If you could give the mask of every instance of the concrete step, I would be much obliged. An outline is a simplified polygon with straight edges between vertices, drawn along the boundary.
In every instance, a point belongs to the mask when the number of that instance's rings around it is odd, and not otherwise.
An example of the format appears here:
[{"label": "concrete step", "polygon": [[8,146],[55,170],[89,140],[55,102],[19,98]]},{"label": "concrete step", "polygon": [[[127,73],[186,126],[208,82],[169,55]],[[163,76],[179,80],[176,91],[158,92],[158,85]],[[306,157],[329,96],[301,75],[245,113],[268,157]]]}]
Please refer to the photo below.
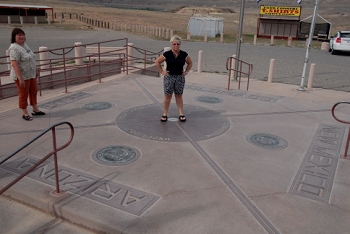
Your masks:
[{"label": "concrete step", "polygon": [[5,196],[0,196],[0,208],[1,212],[0,216],[0,229],[2,234],[8,234],[13,233],[20,234],[35,233],[66,234],[74,234],[78,233],[85,234],[91,234],[95,232],[73,224],[67,221],[57,218],[37,209],[20,203],[9,198]]}]

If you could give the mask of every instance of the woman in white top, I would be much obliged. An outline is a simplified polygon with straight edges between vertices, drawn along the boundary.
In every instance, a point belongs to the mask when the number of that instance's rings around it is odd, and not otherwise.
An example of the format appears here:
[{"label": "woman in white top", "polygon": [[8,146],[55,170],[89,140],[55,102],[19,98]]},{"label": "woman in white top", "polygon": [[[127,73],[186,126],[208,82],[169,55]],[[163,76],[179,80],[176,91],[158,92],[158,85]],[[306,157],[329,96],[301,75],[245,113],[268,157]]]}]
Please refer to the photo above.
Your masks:
[{"label": "woman in white top", "polygon": [[19,97],[19,107],[23,113],[22,118],[27,121],[31,121],[33,118],[29,114],[27,110],[28,102],[28,97],[31,106],[32,104],[33,110],[32,115],[45,115],[45,113],[39,110],[37,104],[37,91],[38,93],[36,77],[40,74],[36,68],[35,54],[31,50],[25,43],[26,39],[25,34],[23,30],[19,28],[14,28],[12,32],[11,40],[11,44],[9,49],[10,53],[11,66],[10,77],[14,79],[18,89]]}]

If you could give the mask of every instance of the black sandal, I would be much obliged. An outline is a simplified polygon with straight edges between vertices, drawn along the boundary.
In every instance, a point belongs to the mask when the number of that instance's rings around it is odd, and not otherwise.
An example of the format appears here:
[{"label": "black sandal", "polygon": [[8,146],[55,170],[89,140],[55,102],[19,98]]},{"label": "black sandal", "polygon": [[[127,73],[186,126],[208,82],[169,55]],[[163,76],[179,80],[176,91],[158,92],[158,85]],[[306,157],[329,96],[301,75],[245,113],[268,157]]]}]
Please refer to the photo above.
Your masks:
[{"label": "black sandal", "polygon": [[185,122],[186,120],[185,116],[184,115],[180,115],[182,116],[179,116],[179,120],[182,122]]},{"label": "black sandal", "polygon": [[33,111],[32,114],[33,115],[45,115],[45,113],[41,111],[35,112],[37,111]]},{"label": "black sandal", "polygon": [[27,121],[32,121],[33,119],[31,116],[27,115],[28,116],[22,115],[22,118]]},{"label": "black sandal", "polygon": [[160,121],[162,122],[166,122],[168,118],[167,116],[162,116]]}]

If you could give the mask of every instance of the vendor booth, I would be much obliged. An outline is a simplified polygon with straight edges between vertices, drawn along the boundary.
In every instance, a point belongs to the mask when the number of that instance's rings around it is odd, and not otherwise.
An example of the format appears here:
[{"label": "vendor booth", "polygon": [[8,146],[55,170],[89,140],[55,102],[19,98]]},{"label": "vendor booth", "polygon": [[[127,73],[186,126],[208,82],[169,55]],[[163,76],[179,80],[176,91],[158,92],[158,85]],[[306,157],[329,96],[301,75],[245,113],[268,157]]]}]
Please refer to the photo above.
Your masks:
[{"label": "vendor booth", "polygon": [[259,17],[257,23],[257,37],[269,37],[273,36],[276,38],[286,39],[290,37],[293,39],[297,39],[298,37],[300,16],[301,12],[301,6],[266,6],[262,5],[260,8],[260,12]]}]

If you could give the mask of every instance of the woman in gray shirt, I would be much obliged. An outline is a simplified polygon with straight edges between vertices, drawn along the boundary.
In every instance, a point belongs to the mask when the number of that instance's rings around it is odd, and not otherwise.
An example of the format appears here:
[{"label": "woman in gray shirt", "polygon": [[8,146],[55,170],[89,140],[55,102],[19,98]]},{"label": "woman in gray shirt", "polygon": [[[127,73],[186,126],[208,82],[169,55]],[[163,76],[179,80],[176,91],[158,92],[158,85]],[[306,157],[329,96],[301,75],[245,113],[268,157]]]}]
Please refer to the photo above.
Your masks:
[{"label": "woman in gray shirt", "polygon": [[10,53],[11,66],[10,77],[13,78],[17,86],[19,95],[19,107],[23,113],[22,118],[27,121],[31,121],[33,118],[29,114],[27,110],[28,102],[28,97],[29,99],[30,105],[32,105],[33,109],[32,115],[45,115],[45,113],[39,110],[37,104],[37,93],[38,91],[37,86],[36,79],[39,75],[39,72],[36,68],[35,54],[31,50],[25,43],[26,39],[25,34],[23,30],[19,28],[14,28],[12,32],[11,40],[11,44],[9,49]]}]

